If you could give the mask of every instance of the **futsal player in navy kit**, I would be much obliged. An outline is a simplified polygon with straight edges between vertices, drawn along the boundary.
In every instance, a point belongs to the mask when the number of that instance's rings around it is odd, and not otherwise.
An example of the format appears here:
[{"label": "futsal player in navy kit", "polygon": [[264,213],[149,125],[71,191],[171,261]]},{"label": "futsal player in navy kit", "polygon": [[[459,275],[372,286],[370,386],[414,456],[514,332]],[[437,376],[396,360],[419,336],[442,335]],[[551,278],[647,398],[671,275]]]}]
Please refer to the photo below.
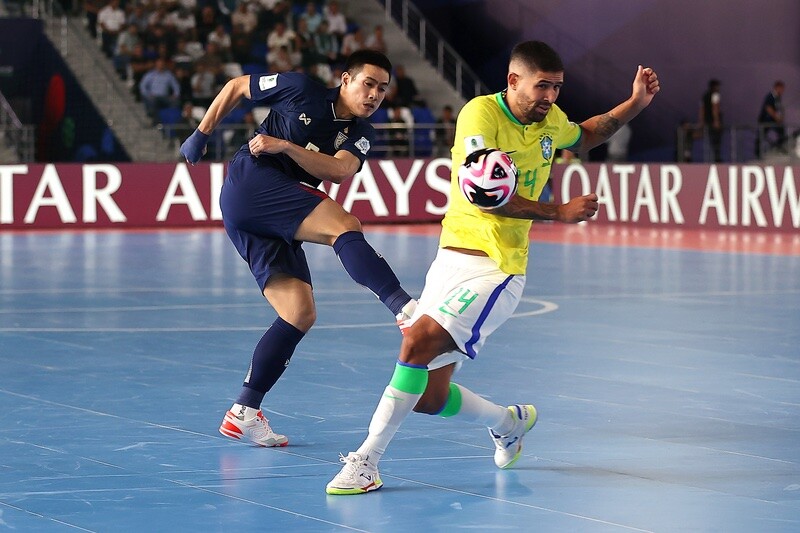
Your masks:
[{"label": "futsal player in navy kit", "polygon": [[391,63],[385,55],[371,50],[360,50],[348,57],[339,87],[330,89],[300,73],[247,75],[231,79],[217,95],[194,133],[181,145],[181,153],[191,165],[201,160],[210,134],[244,97],[271,108],[251,140],[232,157],[219,199],[226,231],[242,258],[247,262],[263,294],[279,315],[256,346],[241,393],[219,428],[224,436],[248,440],[260,446],[285,446],[289,439],[273,431],[261,410],[262,399],[284,372],[299,341],[312,326],[316,317],[311,277],[301,242],[331,245],[345,269],[356,282],[370,289],[395,315],[402,330],[404,320],[412,315],[416,303],[403,289],[387,262],[365,241],[359,220],[317,188],[321,181],[339,183],[355,174],[363,165],[374,139],[374,130],[366,119],[380,107],[390,81]]}]

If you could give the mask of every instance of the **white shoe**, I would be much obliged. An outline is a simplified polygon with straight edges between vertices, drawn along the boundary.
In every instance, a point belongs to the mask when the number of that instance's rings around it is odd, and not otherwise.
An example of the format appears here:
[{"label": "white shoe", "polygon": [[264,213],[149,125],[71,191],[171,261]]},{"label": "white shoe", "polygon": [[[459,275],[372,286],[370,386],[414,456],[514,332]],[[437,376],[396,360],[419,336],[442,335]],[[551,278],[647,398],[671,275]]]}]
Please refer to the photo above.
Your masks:
[{"label": "white shoe", "polygon": [[515,421],[515,424],[511,432],[503,436],[498,435],[489,428],[489,433],[493,440],[496,447],[494,458],[495,463],[499,468],[504,469],[508,468],[516,462],[521,455],[523,437],[535,424],[537,420],[537,411],[533,405],[523,405],[517,404],[507,407]]},{"label": "white shoe", "polygon": [[326,493],[333,495],[347,495],[362,494],[371,491],[377,490],[382,487],[382,483],[377,467],[371,463],[363,456],[354,452],[350,452],[346,457],[340,454],[339,461],[345,464],[341,471],[326,485]]},{"label": "white shoe", "polygon": [[232,410],[226,413],[219,430],[222,435],[235,439],[246,439],[259,446],[268,447],[280,447],[288,445],[288,439],[285,435],[276,434],[271,428],[268,421],[264,416],[260,409],[253,418],[245,420],[243,415],[237,415]]},{"label": "white shoe", "polygon": [[417,306],[417,300],[412,299],[405,304],[400,313],[396,314],[396,322],[401,332],[404,336],[406,331],[410,326],[409,322],[412,317],[413,316]]}]

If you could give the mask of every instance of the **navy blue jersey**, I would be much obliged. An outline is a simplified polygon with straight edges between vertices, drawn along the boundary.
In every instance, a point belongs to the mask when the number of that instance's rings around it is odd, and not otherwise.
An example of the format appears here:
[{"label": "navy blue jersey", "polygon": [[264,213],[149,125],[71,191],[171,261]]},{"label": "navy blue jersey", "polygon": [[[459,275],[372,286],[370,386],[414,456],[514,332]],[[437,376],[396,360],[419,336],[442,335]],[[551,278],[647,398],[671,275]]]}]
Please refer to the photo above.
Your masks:
[{"label": "navy blue jersey", "polygon": [[[300,73],[251,75],[250,82],[251,99],[271,108],[269,114],[256,130],[256,134],[265,134],[292,142],[302,147],[333,156],[338,150],[345,150],[353,154],[363,163],[374,140],[375,132],[370,123],[363,118],[341,119],[335,116],[334,104],[339,95],[339,88],[328,88]],[[315,187],[322,181],[311,175],[285,154],[267,154],[258,157],[262,161],[266,158],[273,160],[292,178]]]}]

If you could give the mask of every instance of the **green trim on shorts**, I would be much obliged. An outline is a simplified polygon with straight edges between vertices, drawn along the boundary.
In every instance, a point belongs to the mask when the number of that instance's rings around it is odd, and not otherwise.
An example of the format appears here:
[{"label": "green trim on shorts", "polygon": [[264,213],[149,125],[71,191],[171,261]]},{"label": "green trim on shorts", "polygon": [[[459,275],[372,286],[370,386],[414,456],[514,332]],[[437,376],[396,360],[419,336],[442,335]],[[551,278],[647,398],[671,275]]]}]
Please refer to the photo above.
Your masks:
[{"label": "green trim on shorts", "polygon": [[462,403],[462,395],[459,387],[454,383],[449,383],[449,393],[448,398],[444,407],[440,413],[440,417],[450,417],[455,415],[460,411]]},{"label": "green trim on shorts", "polygon": [[428,381],[428,369],[422,367],[410,366],[397,362],[389,385],[400,391],[410,394],[422,394],[426,389]]}]

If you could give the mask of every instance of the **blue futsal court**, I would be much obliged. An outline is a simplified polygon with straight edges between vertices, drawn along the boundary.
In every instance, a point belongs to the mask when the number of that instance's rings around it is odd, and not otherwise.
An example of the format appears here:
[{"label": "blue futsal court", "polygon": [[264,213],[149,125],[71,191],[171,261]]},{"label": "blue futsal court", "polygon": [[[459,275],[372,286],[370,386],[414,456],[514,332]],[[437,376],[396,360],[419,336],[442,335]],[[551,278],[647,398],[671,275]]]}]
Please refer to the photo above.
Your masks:
[{"label": "blue futsal court", "polygon": [[[331,249],[307,244],[319,310],[317,324],[301,343],[286,374],[264,401],[274,429],[290,437],[288,448],[260,449],[223,438],[216,429],[238,391],[254,346],[274,316],[221,228],[212,231],[0,233],[0,531],[334,531],[407,532],[417,531],[678,532],[800,532],[800,255],[534,242],[525,299],[515,314],[488,342],[478,358],[456,375],[457,381],[499,403],[535,403],[541,419],[525,440],[524,455],[512,471],[495,468],[487,430],[451,419],[412,414],[404,424],[380,465],[385,488],[363,496],[327,496],[323,488],[339,469],[338,454],[354,450],[364,437],[369,418],[391,374],[401,338],[391,316],[374,297],[346,276]],[[436,247],[436,232],[371,228],[367,238],[388,259],[409,291],[418,296]]]}]

